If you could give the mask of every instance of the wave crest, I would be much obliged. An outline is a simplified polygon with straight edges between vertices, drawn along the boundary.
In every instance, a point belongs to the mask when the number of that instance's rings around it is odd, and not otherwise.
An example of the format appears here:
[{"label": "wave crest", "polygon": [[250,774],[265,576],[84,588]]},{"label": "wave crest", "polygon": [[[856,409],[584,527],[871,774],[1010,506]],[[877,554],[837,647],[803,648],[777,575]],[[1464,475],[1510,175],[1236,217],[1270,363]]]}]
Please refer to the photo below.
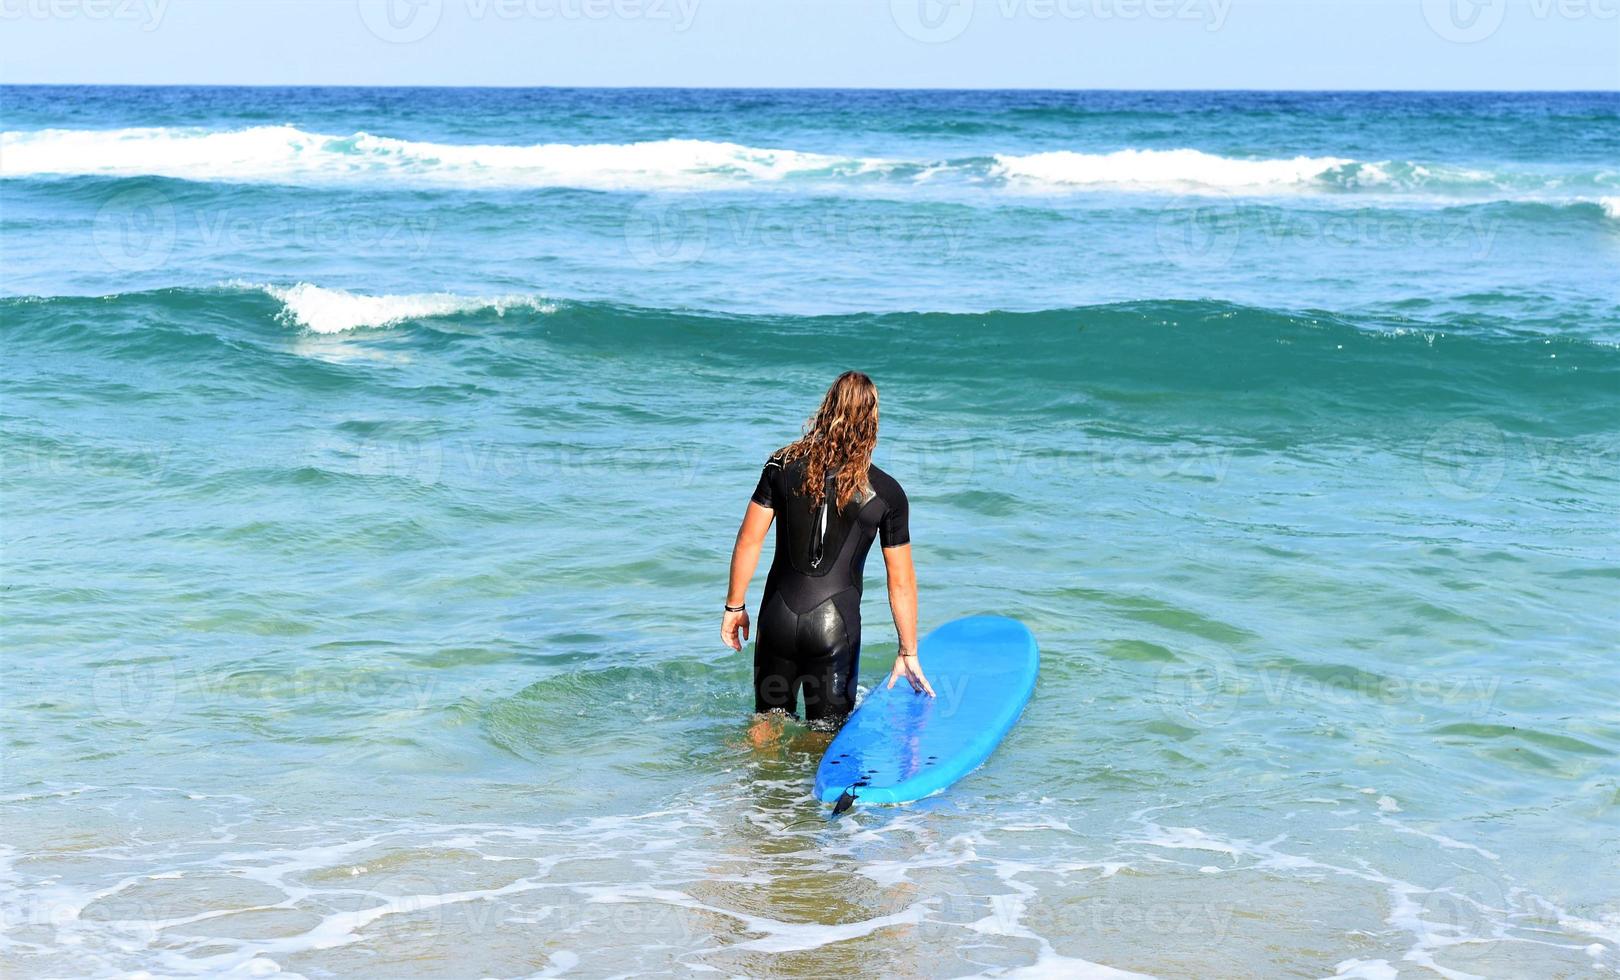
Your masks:
[{"label": "wave crest", "polygon": [[211,182],[314,182],[374,178],[432,185],[507,187],[571,187],[587,189],[679,189],[774,180],[797,174],[837,175],[882,167],[881,161],[689,139],[672,139],[621,144],[462,145],[412,141],[359,132],[348,136],[318,134],[281,124],[224,132],[157,127],[99,131],[55,129],[0,133],[0,172],[9,177],[56,175],[155,176]]},{"label": "wave crest", "polygon": [[534,296],[469,297],[446,293],[391,295],[366,295],[304,283],[288,287],[270,286],[256,287],[282,304],[281,317],[286,321],[316,333],[331,334],[366,328],[388,327],[407,321],[470,313],[488,309],[502,316],[509,309],[523,308],[543,313],[555,312],[556,306]]},{"label": "wave crest", "polygon": [[[1097,153],[1068,150],[924,160],[848,156],[693,139],[669,139],[627,143],[502,145],[423,142],[358,132],[346,136],[312,133],[287,124],[230,131],[158,127],[98,131],[59,129],[0,132],[0,177],[159,177],[207,183],[321,184],[370,182],[410,187],[517,189],[550,187],[616,191],[696,190],[791,185],[816,188],[875,182],[900,189],[949,184],[1062,194],[1098,191],[1248,195],[1376,193],[1479,202],[1494,200],[1557,203],[1595,199],[1617,188],[1613,171],[1497,170],[1397,160],[1365,161],[1330,155],[1259,158],[1224,156],[1195,149],[1125,149]],[[1620,198],[1604,196],[1601,205],[1611,218],[1620,210]]]},{"label": "wave crest", "polygon": [[1382,176],[1376,165],[1363,165],[1345,158],[1300,156],[1290,159],[1239,159],[1219,156],[1192,149],[1160,150],[1127,149],[1104,154],[1057,151],[1018,156],[996,155],[994,173],[1015,182],[1056,186],[1094,186],[1180,190],[1213,189],[1284,190],[1319,181],[1335,171],[1366,167],[1371,175]]}]

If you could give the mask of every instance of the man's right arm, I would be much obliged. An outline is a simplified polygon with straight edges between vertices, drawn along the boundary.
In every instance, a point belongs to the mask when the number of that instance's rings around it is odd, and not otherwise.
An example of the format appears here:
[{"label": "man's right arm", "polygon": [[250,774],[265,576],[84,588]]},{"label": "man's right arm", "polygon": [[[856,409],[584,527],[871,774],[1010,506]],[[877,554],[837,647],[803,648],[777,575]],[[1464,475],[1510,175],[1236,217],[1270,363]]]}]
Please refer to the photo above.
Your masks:
[{"label": "man's right arm", "polygon": [[899,650],[887,685],[891,689],[899,678],[905,677],[915,692],[934,696],[934,692],[922,669],[917,652],[917,626],[918,604],[916,579],[909,541],[905,544],[882,548],[887,572],[890,605],[899,639]]}]

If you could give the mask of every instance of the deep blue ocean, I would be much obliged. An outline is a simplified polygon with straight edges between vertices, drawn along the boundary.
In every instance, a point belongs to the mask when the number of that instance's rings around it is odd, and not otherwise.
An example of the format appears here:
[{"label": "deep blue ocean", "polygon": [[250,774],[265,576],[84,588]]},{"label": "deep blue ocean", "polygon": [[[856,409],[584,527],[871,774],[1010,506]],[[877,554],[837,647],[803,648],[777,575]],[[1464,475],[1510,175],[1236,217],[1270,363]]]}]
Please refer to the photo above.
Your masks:
[{"label": "deep blue ocean", "polygon": [[[1620,964],[1620,94],[1227,93],[6,87],[0,89],[0,484],[3,784],[0,788],[0,971],[9,976],[544,976],[570,974],[1444,977],[1604,976]],[[763,751],[748,744],[750,660],[718,643],[730,543],[764,458],[794,437],[830,379],[846,367],[868,371],[883,392],[879,463],[907,488],[925,629],[961,615],[998,612],[1027,622],[1043,647],[1043,675],[1023,720],[984,768],[932,800],[830,819],[809,795],[819,742],[802,731]],[[866,592],[865,675],[874,683],[894,651],[877,561]]]}]

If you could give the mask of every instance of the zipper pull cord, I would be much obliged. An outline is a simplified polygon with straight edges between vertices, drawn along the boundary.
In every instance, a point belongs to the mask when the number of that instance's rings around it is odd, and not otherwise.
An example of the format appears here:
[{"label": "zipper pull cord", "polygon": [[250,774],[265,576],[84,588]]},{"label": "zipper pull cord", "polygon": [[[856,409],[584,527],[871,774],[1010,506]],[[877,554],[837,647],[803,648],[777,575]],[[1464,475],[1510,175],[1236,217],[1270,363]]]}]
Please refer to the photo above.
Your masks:
[{"label": "zipper pull cord", "polygon": [[829,523],[829,510],[832,496],[836,489],[834,476],[829,475],[826,480],[822,502],[818,512],[817,527],[811,555],[811,566],[814,570],[819,567],[824,557],[825,538]]}]

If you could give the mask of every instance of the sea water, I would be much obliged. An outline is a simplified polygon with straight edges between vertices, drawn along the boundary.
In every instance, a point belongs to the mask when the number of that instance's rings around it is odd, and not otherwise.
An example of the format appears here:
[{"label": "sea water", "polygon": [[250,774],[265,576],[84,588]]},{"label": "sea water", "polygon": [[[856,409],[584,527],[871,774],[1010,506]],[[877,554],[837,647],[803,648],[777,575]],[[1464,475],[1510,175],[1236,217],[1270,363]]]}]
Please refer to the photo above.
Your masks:
[{"label": "sea water", "polygon": [[[1620,95],[5,88],[0,140],[4,683],[0,968],[9,976],[515,976],[714,972],[726,975],[1580,976],[1620,971]],[[718,642],[729,547],[758,470],[844,368],[869,371],[883,393],[879,461],[908,491],[924,628],[976,612],[1018,617],[1040,638],[1044,672],[1022,722],[979,772],[922,804],[829,816],[809,795],[819,741],[793,728],[762,748],[748,741],[750,659]],[[862,677],[877,683],[895,647],[877,560],[868,571]]]}]

